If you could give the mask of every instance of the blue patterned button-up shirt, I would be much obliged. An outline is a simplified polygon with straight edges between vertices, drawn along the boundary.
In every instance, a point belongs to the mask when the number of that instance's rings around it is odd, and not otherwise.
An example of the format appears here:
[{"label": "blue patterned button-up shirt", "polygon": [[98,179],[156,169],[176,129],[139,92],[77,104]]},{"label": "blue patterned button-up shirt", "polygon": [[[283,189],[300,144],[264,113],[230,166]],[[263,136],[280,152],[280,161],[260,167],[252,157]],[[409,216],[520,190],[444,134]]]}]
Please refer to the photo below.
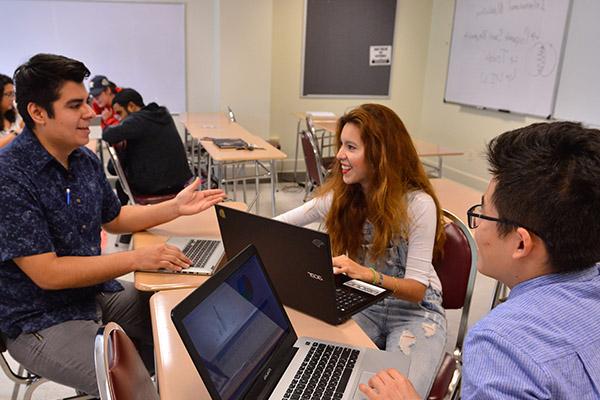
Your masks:
[{"label": "blue patterned button-up shirt", "polygon": [[95,297],[99,291],[115,292],[123,288],[114,280],[90,287],[61,290],[42,290],[13,262],[14,258],[53,252],[58,256],[92,256],[101,255],[100,240],[101,225],[114,219],[120,213],[120,205],[105,176],[98,158],[88,148],[82,147],[70,153],[68,171],[49,154],[30,130],[26,128],[9,146],[0,151],[0,331],[12,338],[22,333],[34,332],[70,320],[97,320]]},{"label": "blue patterned button-up shirt", "polygon": [[494,309],[469,332],[464,348],[464,359],[462,393],[462,399],[572,399],[583,400],[600,399],[600,284],[600,277],[598,265],[580,272],[561,275],[557,274],[547,275],[523,282],[513,288],[507,301]]}]

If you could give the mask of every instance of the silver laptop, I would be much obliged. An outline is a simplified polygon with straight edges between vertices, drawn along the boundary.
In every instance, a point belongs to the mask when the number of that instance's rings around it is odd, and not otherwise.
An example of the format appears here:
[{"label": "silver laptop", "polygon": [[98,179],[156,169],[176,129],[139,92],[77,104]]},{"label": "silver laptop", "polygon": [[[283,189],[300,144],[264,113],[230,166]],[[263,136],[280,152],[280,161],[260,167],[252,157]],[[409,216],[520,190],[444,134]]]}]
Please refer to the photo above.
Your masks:
[{"label": "silver laptop", "polygon": [[178,272],[166,270],[157,270],[154,272],[171,273],[179,273],[203,275],[211,275],[217,270],[218,266],[225,254],[224,248],[222,242],[214,239],[198,237],[193,238],[189,237],[170,237],[167,243],[180,248],[185,255],[192,260],[193,264],[191,267],[182,270]]},{"label": "silver laptop", "polygon": [[365,383],[378,371],[385,368],[395,368],[405,375],[409,373],[410,359],[399,351],[394,353],[345,345],[306,337],[298,337],[273,287],[255,247],[250,245],[173,309],[171,318],[212,399],[327,399],[356,400],[364,397],[358,389],[359,383]]}]

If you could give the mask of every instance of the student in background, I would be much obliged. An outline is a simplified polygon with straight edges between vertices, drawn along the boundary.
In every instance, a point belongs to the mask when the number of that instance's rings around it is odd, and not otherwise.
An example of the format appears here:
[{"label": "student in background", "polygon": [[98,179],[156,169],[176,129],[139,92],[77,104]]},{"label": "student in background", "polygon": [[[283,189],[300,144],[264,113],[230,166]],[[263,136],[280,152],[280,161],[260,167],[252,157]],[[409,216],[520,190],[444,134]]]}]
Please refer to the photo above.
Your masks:
[{"label": "student in background", "polygon": [[[148,195],[156,195],[178,193],[188,182],[193,177],[188,164],[186,152],[172,117],[167,109],[153,102],[145,106],[141,95],[133,89],[126,88],[115,95],[112,104],[115,113],[120,116],[121,124],[104,129],[102,138],[111,145],[126,140],[126,145],[121,155],[129,185],[132,191],[137,194]],[[122,204],[127,204],[127,197],[121,190],[120,197]]]},{"label": "student in background", "polygon": [[[571,122],[535,124],[502,134],[489,143],[487,153],[492,178],[480,204],[470,208],[467,213],[479,251],[477,265],[479,272],[498,280],[511,288],[508,299],[495,308],[469,331],[464,346],[461,397],[467,399],[600,399],[600,271],[597,263],[600,259],[600,164],[600,131],[586,128]],[[409,382],[395,371],[382,371],[370,380],[369,385],[360,388],[372,400],[417,398]]]},{"label": "student in background", "polygon": [[136,290],[132,283],[114,279],[131,271],[162,268],[178,272],[191,262],[178,248],[166,244],[150,246],[132,251],[101,255],[100,234],[102,228],[113,233],[139,231],[184,215],[195,214],[222,200],[224,195],[221,190],[198,191],[198,179],[171,200],[152,206],[121,206],[105,177],[101,162],[85,145],[89,140],[89,123],[95,114],[87,102],[88,94],[82,82],[90,73],[83,63],[61,56],[38,53],[15,71],[18,107],[27,127],[0,155],[0,202],[8,206],[0,208],[0,329],[5,336],[9,354],[28,370],[54,381],[98,397],[95,373],[93,343],[100,324],[110,321],[118,322],[134,340],[147,366],[152,364],[152,335],[146,296]]},{"label": "student in background", "polygon": [[12,79],[6,75],[0,74],[0,116],[2,120],[2,123],[0,127],[0,147],[4,147],[8,144],[18,135],[22,128],[22,121],[15,108],[15,87]]},{"label": "student in background", "polygon": [[441,284],[432,265],[432,257],[442,249],[444,238],[441,209],[408,133],[399,117],[387,107],[375,104],[364,104],[342,116],[338,123],[336,138],[339,150],[330,176],[318,193],[318,197],[298,208],[278,217],[281,221],[301,225],[324,220],[332,244],[334,274],[345,273],[350,277],[381,286],[392,291],[394,295],[387,298],[356,315],[354,319],[380,348],[389,351],[400,351],[411,358],[410,377],[423,394],[428,392],[440,362],[446,340],[446,325],[445,312],[442,306]]},{"label": "student in background", "polygon": [[91,80],[89,84],[90,94],[93,98],[92,105],[93,109],[96,114],[101,116],[101,128],[104,129],[108,126],[118,125],[119,121],[112,108],[112,102],[116,93],[118,93],[121,89],[114,83],[110,81],[103,75],[96,75]]}]

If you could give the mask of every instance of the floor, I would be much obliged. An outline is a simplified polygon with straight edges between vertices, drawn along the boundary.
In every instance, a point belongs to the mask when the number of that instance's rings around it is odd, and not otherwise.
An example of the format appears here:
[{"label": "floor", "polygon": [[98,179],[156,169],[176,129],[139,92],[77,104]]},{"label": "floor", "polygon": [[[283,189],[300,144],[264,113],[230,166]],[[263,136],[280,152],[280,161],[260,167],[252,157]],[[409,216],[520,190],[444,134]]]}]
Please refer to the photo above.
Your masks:
[{"label": "floor", "polygon": [[[478,273],[469,316],[469,327],[489,311],[496,282]],[[296,184],[280,181],[276,195],[277,203],[277,215],[301,204],[304,197],[304,189]],[[37,400],[48,399],[56,399],[75,395],[73,390],[51,382],[41,385],[34,393],[33,399]],[[460,317],[460,311],[449,310],[447,314],[448,324],[448,336],[447,351],[452,350],[456,339],[456,333]],[[270,184],[261,184],[261,194],[259,202],[259,214],[271,216]],[[12,382],[8,380],[4,374],[0,372],[0,400],[7,400],[11,398],[12,390]],[[107,253],[126,250],[122,247],[115,247],[115,235],[107,235],[103,252]],[[132,273],[130,275],[124,279],[132,279]],[[238,195],[238,200],[241,200],[241,195]]]}]

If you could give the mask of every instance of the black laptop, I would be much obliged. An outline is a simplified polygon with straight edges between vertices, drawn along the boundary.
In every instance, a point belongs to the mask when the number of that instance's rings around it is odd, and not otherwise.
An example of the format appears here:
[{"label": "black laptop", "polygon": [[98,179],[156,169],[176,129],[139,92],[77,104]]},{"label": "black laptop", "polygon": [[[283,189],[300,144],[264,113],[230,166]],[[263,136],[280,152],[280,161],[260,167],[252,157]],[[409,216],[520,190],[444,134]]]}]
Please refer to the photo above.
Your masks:
[{"label": "black laptop", "polygon": [[331,324],[339,324],[347,320],[354,314],[389,295],[390,291],[371,284],[342,275],[334,275],[332,261],[329,236],[325,233],[289,224],[226,207],[215,205],[225,252],[228,257],[236,254],[250,244],[255,245],[262,257],[267,272],[284,304],[313,316]]},{"label": "black laptop", "polygon": [[268,399],[327,399],[356,400],[364,398],[358,387],[359,383],[365,383],[378,371],[385,368],[395,368],[407,375],[411,360],[401,353],[355,347],[304,337],[298,338],[265,270],[255,247],[250,245],[173,309],[171,317],[180,336],[212,399],[236,400],[241,399],[255,400]]}]

